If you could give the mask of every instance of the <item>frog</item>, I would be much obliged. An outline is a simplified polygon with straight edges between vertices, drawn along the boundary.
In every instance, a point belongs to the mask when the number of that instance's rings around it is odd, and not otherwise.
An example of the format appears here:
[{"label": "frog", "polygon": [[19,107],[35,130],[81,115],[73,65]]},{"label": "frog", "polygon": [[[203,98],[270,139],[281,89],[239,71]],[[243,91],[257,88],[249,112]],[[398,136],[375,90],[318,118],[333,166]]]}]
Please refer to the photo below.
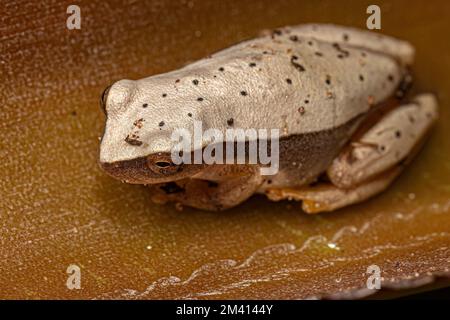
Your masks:
[{"label": "frog", "polygon": [[[433,93],[410,94],[413,78],[411,70],[416,50],[409,42],[371,31],[330,24],[304,24],[265,31],[255,38],[241,42],[176,70],[136,80],[121,79],[105,89],[100,100],[106,116],[105,128],[100,144],[99,165],[107,174],[123,182],[148,186],[151,199],[158,204],[173,202],[178,209],[187,206],[205,210],[220,211],[237,206],[256,194],[261,194],[273,201],[287,200],[300,202],[303,211],[310,214],[333,211],[367,200],[381,193],[389,187],[412,160],[424,144],[438,118],[438,101]],[[277,128],[279,132],[278,152],[279,162],[276,174],[261,175],[261,164],[244,162],[222,163],[174,163],[172,133],[178,128],[192,129],[195,121],[201,121],[205,129],[212,128],[222,131],[232,128]],[[187,151],[192,153],[205,147],[210,141],[204,141]]]}]

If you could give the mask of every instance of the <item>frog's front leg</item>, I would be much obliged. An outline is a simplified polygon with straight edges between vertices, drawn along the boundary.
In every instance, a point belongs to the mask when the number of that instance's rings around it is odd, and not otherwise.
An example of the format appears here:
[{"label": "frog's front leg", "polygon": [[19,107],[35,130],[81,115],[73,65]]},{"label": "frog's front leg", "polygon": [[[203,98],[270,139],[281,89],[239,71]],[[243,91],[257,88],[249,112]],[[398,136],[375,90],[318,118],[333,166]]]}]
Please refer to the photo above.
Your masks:
[{"label": "frog's front leg", "polygon": [[327,171],[331,183],[323,183],[315,186],[296,189],[267,189],[267,195],[271,200],[291,199],[303,201],[303,209],[310,214],[325,211],[331,211],[345,206],[363,201],[379,193],[388,187],[400,173],[406,164],[414,157],[432,125],[437,119],[438,109],[435,97],[430,94],[424,94],[416,97],[411,103],[400,106],[389,112],[364,133],[350,143],[348,147],[333,162]]},{"label": "frog's front leg", "polygon": [[152,186],[152,198],[154,202],[162,203],[171,202],[206,210],[215,211],[223,210],[237,205],[247,199],[258,189],[262,182],[262,179],[259,173],[259,167],[251,165],[212,165],[206,170],[191,178],[155,186]]}]

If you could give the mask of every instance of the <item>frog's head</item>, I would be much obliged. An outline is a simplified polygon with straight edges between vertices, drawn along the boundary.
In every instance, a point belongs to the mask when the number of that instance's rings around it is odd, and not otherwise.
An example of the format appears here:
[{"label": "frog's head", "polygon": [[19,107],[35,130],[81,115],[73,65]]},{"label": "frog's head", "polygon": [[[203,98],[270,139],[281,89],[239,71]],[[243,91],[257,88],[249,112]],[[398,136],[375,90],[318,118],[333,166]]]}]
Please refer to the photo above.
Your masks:
[{"label": "frog's head", "polygon": [[172,139],[173,130],[179,128],[191,128],[193,121],[193,110],[184,104],[169,96],[163,88],[168,87],[157,82],[153,84],[143,81],[121,80],[106,88],[101,97],[101,104],[106,116],[106,124],[100,147],[100,167],[112,176],[124,182],[139,184],[151,184],[168,182],[190,177],[201,171],[204,165],[188,164],[175,164],[172,160],[172,151],[177,142]]}]

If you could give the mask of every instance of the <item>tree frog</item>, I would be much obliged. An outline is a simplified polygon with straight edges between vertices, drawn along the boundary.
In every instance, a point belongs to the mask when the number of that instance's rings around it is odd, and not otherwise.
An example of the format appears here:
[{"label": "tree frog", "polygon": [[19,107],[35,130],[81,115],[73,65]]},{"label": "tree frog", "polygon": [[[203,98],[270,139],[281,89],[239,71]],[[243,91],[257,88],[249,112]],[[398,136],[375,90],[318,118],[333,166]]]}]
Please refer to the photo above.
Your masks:
[{"label": "tree frog", "polygon": [[[137,80],[121,80],[106,89],[101,98],[101,104],[106,114],[105,130],[101,140],[99,161],[102,169],[111,176],[128,183],[149,185],[152,199],[161,203],[170,202],[207,210],[222,210],[238,205],[257,192],[275,201],[286,199],[302,201],[302,209],[308,213],[331,211],[366,200],[386,189],[418,151],[438,117],[438,109],[436,97],[429,93],[406,97],[412,82],[410,68],[414,58],[414,48],[407,42],[392,37],[353,28],[326,24],[308,24],[282,28],[263,33],[257,38],[240,43],[174,71]],[[172,155],[174,144],[171,135],[176,128],[192,129],[195,121],[201,121],[204,129],[213,128],[222,131],[231,128],[279,128],[279,166],[276,175],[261,175],[260,164],[240,163],[191,164],[174,162]],[[198,148],[205,148],[206,140]]]}]

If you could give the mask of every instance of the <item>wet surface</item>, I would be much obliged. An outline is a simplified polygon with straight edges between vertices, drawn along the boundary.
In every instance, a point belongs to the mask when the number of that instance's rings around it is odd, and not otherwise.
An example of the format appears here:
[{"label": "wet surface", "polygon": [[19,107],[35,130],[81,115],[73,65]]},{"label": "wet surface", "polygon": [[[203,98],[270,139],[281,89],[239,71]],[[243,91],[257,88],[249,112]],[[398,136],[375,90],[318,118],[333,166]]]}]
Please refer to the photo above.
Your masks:
[{"label": "wet surface", "polygon": [[[93,1],[81,2],[82,30],[69,31],[65,27],[67,2],[47,1],[39,5],[23,1],[9,1],[2,5],[0,22],[0,125],[1,139],[0,264],[0,298],[278,298],[335,297],[337,292],[353,290],[354,296],[370,294],[364,289],[368,275],[367,267],[374,264],[380,267],[385,286],[392,281],[408,287],[433,281],[432,275],[444,276],[450,272],[450,131],[448,124],[450,96],[450,43],[441,37],[450,29],[450,5],[445,1],[381,1],[383,32],[411,41],[418,48],[415,66],[416,91],[432,91],[439,95],[441,118],[428,143],[413,163],[388,191],[370,201],[333,213],[309,216],[301,212],[299,203],[273,203],[259,196],[234,209],[221,213],[209,213],[187,208],[180,212],[173,207],[153,204],[146,187],[122,184],[105,175],[97,165],[99,137],[102,133],[104,116],[99,106],[99,97],[106,85],[123,78],[136,79],[173,69],[254,35],[263,29],[307,22],[328,22],[364,27],[366,6],[359,1],[351,1],[344,6],[336,1],[241,1],[125,1],[121,3]],[[71,263],[81,266],[81,290],[68,290],[66,269]]]}]

